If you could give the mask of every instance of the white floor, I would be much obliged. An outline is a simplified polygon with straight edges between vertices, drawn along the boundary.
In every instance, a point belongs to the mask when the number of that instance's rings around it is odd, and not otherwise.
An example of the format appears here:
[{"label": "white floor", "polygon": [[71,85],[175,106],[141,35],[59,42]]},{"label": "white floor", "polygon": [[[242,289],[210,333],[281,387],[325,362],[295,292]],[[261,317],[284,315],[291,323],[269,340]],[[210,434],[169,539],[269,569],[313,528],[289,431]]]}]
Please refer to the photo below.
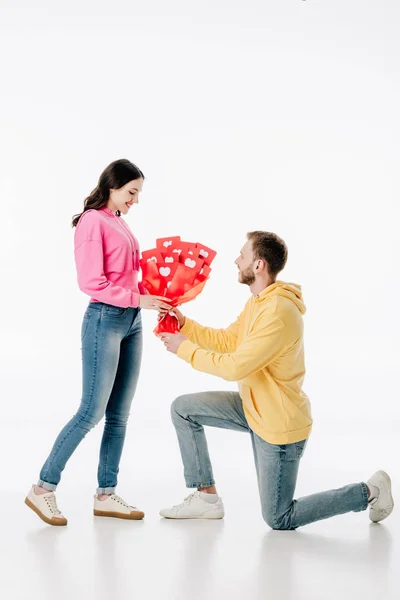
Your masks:
[{"label": "white floor", "polygon": [[69,511],[70,525],[63,529],[48,528],[35,521],[32,514],[20,514],[18,526],[13,525],[13,538],[8,540],[5,561],[5,597],[14,599],[33,598],[95,598],[102,599],[161,598],[179,600],[189,598],[273,598],[277,600],[302,599],[361,598],[365,599],[398,599],[400,591],[398,579],[399,547],[395,550],[393,530],[394,520],[386,526],[369,526],[364,518],[344,518],[331,525],[315,526],[295,532],[273,532],[264,527],[256,515],[247,519],[230,515],[222,522],[176,522],[159,520],[155,514],[149,515],[143,523],[129,523],[113,520],[92,518],[84,514],[85,502],[79,507]]},{"label": "white floor", "polygon": [[[155,474],[155,466],[138,455],[137,448],[146,448],[146,440],[127,440],[121,477],[120,493],[129,501],[143,507],[147,516],[142,523],[92,517],[92,490],[86,478],[89,465],[94,473],[100,430],[86,440],[71,461],[58,492],[60,507],[69,519],[68,528],[52,528],[45,525],[22,503],[30,483],[28,472],[37,461],[35,448],[19,469],[25,481],[5,489],[2,494],[1,596],[8,600],[43,599],[141,599],[185,600],[189,598],[229,599],[318,600],[340,599],[397,600],[400,596],[398,569],[400,561],[400,513],[395,512],[383,525],[370,524],[367,513],[350,514],[307,526],[294,532],[275,532],[270,530],[261,519],[249,443],[246,435],[209,431],[209,441],[227,512],[226,519],[217,522],[161,520],[157,511],[163,506],[180,501],[186,490],[182,485],[177,449],[171,439],[166,440],[157,477],[149,477],[150,468]],[[395,472],[395,438],[376,440],[379,445],[386,444],[390,453],[384,466],[373,464],[374,449],[367,446],[365,439],[359,438],[356,444],[347,436],[336,449],[333,438],[324,438],[315,433],[303,460],[297,491],[301,495],[359,480],[358,474],[369,475],[368,464],[385,467],[392,472],[394,487],[400,482]],[[352,459],[345,462],[343,452],[354,447]],[[78,485],[79,493],[74,493],[75,481]],[[51,424],[45,437],[55,428]],[[7,446],[11,452],[11,435]],[[133,479],[126,478],[130,470]]]}]

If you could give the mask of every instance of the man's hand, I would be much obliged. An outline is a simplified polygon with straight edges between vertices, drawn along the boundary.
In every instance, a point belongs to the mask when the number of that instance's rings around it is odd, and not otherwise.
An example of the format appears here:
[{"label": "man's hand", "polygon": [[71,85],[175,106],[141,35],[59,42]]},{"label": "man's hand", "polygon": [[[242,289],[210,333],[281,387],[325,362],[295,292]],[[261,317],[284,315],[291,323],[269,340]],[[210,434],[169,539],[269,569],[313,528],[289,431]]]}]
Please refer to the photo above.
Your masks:
[{"label": "man's hand", "polygon": [[173,312],[174,312],[179,322],[179,326],[181,330],[185,324],[186,318],[181,311],[177,308],[173,308],[172,311]]},{"label": "man's hand", "polygon": [[172,353],[176,354],[180,346],[187,338],[186,336],[180,333],[170,334],[172,333],[162,333],[158,336],[163,342],[167,350]]}]

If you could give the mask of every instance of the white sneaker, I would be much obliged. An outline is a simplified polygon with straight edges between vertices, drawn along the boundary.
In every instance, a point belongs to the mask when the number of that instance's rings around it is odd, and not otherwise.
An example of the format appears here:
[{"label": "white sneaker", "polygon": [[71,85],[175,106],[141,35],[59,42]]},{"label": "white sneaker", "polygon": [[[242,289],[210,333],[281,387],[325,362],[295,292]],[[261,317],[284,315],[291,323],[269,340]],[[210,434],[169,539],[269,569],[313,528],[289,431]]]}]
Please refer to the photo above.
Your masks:
[{"label": "white sneaker", "polygon": [[224,516],[224,506],[221,498],[219,496],[215,503],[208,502],[202,498],[200,492],[196,491],[187,497],[184,502],[171,508],[161,510],[159,514],[163,517],[171,519],[222,519]]},{"label": "white sneaker", "polygon": [[40,495],[36,494],[34,490],[35,486],[33,486],[25,500],[25,504],[31,508],[42,520],[48,524],[55,526],[63,526],[67,525],[67,520],[58,508],[56,501],[56,497],[54,492],[50,492]]},{"label": "white sneaker", "polygon": [[129,505],[120,497],[115,494],[113,494],[105,500],[99,500],[97,495],[94,496],[94,516],[109,517],[132,520],[141,520],[145,517],[144,513],[137,508]]},{"label": "white sneaker", "polygon": [[389,475],[381,470],[375,473],[367,482],[367,485],[375,486],[379,490],[379,494],[377,498],[373,498],[369,503],[370,510],[369,511],[369,517],[372,522],[378,522],[383,520],[389,516],[393,510],[394,506],[394,503],[391,490],[391,481]]}]

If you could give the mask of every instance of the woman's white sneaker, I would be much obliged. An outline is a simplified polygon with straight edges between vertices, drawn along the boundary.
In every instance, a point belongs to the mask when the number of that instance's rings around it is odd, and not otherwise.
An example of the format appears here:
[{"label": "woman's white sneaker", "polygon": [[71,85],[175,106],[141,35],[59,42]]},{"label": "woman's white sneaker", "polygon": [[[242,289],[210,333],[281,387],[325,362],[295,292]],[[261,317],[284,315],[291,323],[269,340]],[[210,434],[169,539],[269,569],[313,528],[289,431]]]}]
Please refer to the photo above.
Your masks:
[{"label": "woman's white sneaker", "polygon": [[34,492],[35,485],[31,489],[25,500],[25,504],[30,508],[45,522],[50,525],[57,526],[66,526],[68,521],[62,514],[57,505],[55,493],[51,492],[39,495]]},{"label": "woman's white sneaker", "polygon": [[222,519],[224,516],[224,508],[222,500],[219,496],[215,502],[210,502],[204,499],[205,494],[201,492],[197,491],[186,497],[183,503],[174,506],[170,508],[162,509],[159,514],[164,518],[175,519]]},{"label": "woman's white sneaker", "polygon": [[367,486],[375,486],[379,491],[378,497],[373,497],[369,502],[369,517],[371,521],[376,523],[382,521],[390,515],[394,507],[394,502],[391,490],[391,481],[389,476],[386,472],[379,470],[367,482]]},{"label": "woman's white sneaker", "polygon": [[94,515],[101,517],[111,517],[132,520],[141,520],[145,517],[144,513],[137,508],[129,505],[120,497],[115,494],[113,494],[104,500],[99,500],[97,495],[94,496]]}]

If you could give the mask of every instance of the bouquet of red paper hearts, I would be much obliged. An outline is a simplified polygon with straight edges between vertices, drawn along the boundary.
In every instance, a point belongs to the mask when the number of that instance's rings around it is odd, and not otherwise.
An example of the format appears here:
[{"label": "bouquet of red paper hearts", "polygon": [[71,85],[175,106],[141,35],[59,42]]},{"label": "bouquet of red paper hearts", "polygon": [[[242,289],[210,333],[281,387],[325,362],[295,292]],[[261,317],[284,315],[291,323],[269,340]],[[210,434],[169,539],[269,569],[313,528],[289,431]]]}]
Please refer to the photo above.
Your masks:
[{"label": "bouquet of red paper hearts", "polygon": [[[161,295],[167,297],[173,308],[194,299],[202,291],[211,272],[210,266],[216,255],[215,251],[199,243],[183,242],[179,236],[156,239],[156,249],[143,251],[140,263],[142,271],[142,284],[151,295]],[[179,331],[179,326],[177,318],[173,313],[169,313],[160,320],[154,331],[156,335],[165,332],[174,333]]]}]

